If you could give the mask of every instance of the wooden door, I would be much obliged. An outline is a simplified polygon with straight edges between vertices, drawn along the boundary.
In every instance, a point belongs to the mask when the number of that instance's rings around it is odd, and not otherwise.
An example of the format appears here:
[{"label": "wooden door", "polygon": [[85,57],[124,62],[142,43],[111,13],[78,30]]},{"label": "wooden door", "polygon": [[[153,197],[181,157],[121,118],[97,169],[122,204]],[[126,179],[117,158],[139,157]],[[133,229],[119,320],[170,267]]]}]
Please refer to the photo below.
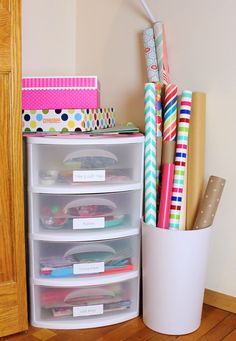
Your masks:
[{"label": "wooden door", "polygon": [[22,331],[27,329],[26,288],[25,265],[24,222],[22,152],[21,115],[21,0],[0,0],[0,337]]}]

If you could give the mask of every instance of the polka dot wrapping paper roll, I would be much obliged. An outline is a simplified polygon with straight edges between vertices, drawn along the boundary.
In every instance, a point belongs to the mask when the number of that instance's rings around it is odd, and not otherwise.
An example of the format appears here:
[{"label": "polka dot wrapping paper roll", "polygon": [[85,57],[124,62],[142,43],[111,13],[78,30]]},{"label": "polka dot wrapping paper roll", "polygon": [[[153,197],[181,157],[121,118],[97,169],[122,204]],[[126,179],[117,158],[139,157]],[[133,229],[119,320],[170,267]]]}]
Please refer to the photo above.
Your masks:
[{"label": "polka dot wrapping paper roll", "polygon": [[193,228],[194,229],[200,229],[208,227],[212,225],[221,197],[225,184],[225,179],[215,176],[210,176],[204,195],[200,203],[199,207]]}]

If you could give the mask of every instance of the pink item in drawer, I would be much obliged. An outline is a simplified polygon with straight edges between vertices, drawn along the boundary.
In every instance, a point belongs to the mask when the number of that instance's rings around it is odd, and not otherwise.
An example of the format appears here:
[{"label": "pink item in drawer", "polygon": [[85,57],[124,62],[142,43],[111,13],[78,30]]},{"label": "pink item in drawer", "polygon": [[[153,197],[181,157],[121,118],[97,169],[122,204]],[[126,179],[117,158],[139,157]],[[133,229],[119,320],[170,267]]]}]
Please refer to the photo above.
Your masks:
[{"label": "pink item in drawer", "polygon": [[26,77],[22,79],[22,109],[25,110],[61,109],[74,109],[78,108],[85,109],[92,109],[100,107],[100,92],[97,77],[95,76],[85,76],[83,77],[77,76],[71,77]]}]

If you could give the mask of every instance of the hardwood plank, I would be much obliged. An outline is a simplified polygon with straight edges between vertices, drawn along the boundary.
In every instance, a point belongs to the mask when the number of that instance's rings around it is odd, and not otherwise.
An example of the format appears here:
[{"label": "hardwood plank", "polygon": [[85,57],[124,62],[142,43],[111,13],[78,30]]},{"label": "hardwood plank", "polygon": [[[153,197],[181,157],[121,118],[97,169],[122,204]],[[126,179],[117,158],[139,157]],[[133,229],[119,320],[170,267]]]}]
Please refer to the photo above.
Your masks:
[{"label": "hardwood plank", "polygon": [[126,337],[122,340],[129,341],[137,341],[137,340],[141,341],[145,341],[150,340],[150,338],[156,335],[156,332],[150,329],[145,326],[144,327],[137,331],[127,338]]},{"label": "hardwood plank", "polygon": [[220,341],[224,339],[224,337],[225,337],[235,329],[236,323],[236,314],[229,314],[229,315],[214,327],[207,333],[197,340],[210,341]]},{"label": "hardwood plank", "polygon": [[203,336],[213,328],[220,322],[224,320],[226,317],[230,315],[230,313],[216,308],[212,308],[205,316],[203,315],[202,321],[199,329],[193,333],[181,336],[178,339],[178,341],[192,341],[197,340],[201,337]]},{"label": "hardwood plank", "polygon": [[235,341],[236,339],[236,327],[234,330],[223,339],[225,341]]},{"label": "hardwood plank", "polygon": [[126,340],[126,338],[131,336],[136,333],[143,328],[144,328],[144,324],[143,321],[141,317],[139,317],[129,321],[128,326],[127,323],[121,324],[118,327],[114,326],[113,327],[111,331],[106,334],[106,335],[101,337],[97,340],[95,341],[103,341],[108,340],[117,341]]}]

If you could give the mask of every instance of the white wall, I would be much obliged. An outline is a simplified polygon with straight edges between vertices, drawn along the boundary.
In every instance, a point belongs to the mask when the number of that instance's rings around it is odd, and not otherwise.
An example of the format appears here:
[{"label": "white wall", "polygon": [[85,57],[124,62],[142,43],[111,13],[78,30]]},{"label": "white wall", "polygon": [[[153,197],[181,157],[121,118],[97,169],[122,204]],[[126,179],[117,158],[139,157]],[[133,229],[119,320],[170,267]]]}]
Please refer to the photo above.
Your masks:
[{"label": "white wall", "polygon": [[[236,22],[235,18],[236,2],[232,0],[200,0],[196,1],[182,0],[147,0],[157,20],[163,20],[166,26],[167,43],[172,82],[176,83],[180,91],[185,88],[195,91],[205,91],[207,95],[206,167],[206,180],[210,174],[226,177],[227,182],[220,206],[215,219],[213,236],[211,244],[209,266],[206,287],[236,297],[236,229],[234,215],[234,207],[236,188],[235,169],[236,165],[235,138],[236,116],[234,112],[234,99],[236,92],[236,46],[233,41],[236,30]],[[23,0],[23,72],[27,74],[95,74],[100,77],[102,96],[102,106],[115,106],[119,122],[131,120],[143,128],[143,85],[146,80],[144,60],[141,41],[141,31],[150,24],[138,0],[43,0]],[[58,49],[63,45],[62,55],[55,57],[54,48]],[[38,51],[38,45],[47,48],[47,56]],[[43,26],[39,24],[42,20],[42,13],[47,19]],[[65,22],[62,30],[59,18]],[[75,19],[72,14],[76,14],[76,30],[74,31]],[[76,50],[76,57],[70,52]]]},{"label": "white wall", "polygon": [[22,66],[23,76],[44,75],[69,75],[75,73],[76,57],[75,35],[76,37],[75,20],[76,13],[75,8],[76,0],[22,0],[22,26],[23,31],[22,36]]}]

